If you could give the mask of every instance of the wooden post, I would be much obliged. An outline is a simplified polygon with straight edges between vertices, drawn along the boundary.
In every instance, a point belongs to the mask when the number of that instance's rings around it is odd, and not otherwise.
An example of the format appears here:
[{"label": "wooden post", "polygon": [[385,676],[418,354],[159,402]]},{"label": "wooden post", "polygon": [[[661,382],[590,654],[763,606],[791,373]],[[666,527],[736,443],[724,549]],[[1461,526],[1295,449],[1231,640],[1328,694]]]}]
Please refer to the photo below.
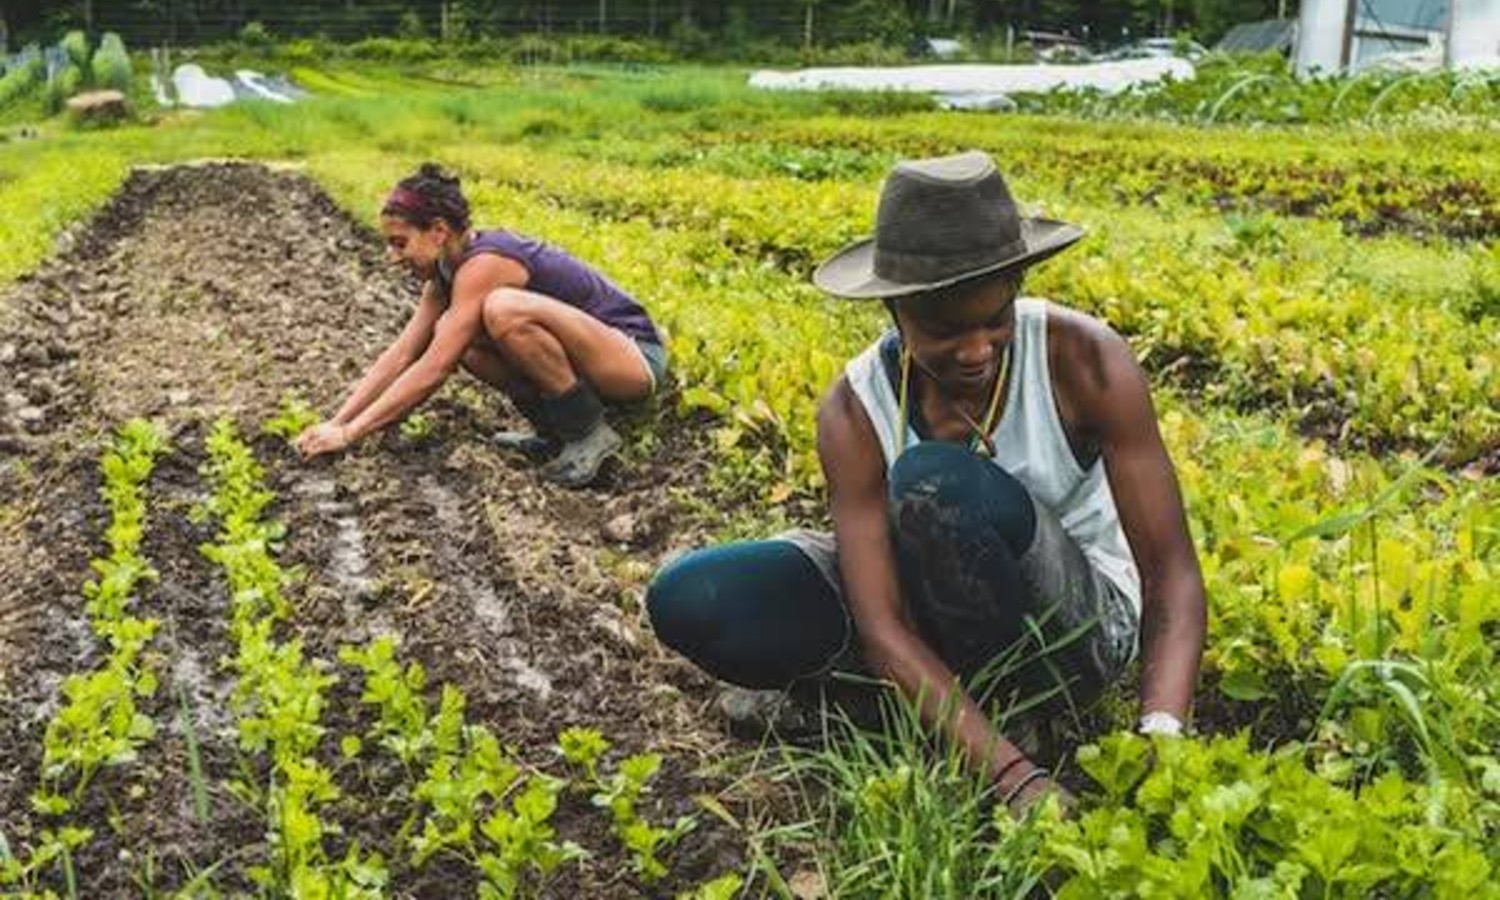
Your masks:
[{"label": "wooden post", "polygon": [[814,12],[815,4],[814,0],[804,0],[805,4],[803,43],[804,50],[810,50],[813,45],[814,27]]},{"label": "wooden post", "polygon": [[607,29],[607,0],[599,0],[599,31],[602,35]]},{"label": "wooden post", "polygon": [[8,25],[6,17],[6,11],[4,2],[0,2],[0,54],[8,54],[8,42],[9,36]]},{"label": "wooden post", "polygon": [[1444,31],[1444,58],[1443,63],[1444,69],[1452,69],[1455,61],[1454,43],[1455,23],[1460,21],[1459,14],[1460,0],[1449,0],[1448,15]]},{"label": "wooden post", "polygon": [[1346,13],[1341,40],[1340,61],[1340,74],[1346,74],[1350,71],[1352,59],[1352,46],[1356,21],[1358,0],[1348,0],[1346,7]]},{"label": "wooden post", "polygon": [[93,0],[83,0],[83,8],[84,28],[85,34],[92,35],[94,31]]}]

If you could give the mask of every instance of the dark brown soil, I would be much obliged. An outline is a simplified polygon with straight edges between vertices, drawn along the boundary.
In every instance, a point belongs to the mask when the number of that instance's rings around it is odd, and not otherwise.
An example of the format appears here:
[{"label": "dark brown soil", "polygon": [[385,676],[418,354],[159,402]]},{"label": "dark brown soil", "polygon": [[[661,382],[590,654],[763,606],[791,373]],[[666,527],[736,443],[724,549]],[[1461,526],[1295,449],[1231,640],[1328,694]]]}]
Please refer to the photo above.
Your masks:
[{"label": "dark brown soil", "polygon": [[[211,865],[220,891],[248,889],[244,870],[265,859],[264,817],[228,794],[226,781],[265,764],[238,751],[226,669],[228,602],[222,580],[197,549],[213,532],[189,515],[207,489],[197,470],[207,421],[228,413],[252,436],[291,390],[327,411],[402,325],[414,290],[382,264],[379,244],[296,172],[221,164],[137,172],[94,222],[64,240],[57,258],[0,296],[0,830],[18,852],[51,822],[31,811],[43,732],[67,673],[88,671],[99,658],[80,595],[106,523],[95,466],[110,429],[129,417],[150,416],[172,429],[174,449],[152,476],[146,554],[162,577],[140,593],[138,612],[163,622],[151,653],[163,687],[147,708],[160,730],[138,762],[97,776],[78,818],[96,833],[76,862],[82,897],[107,898],[169,892]],[[273,512],[289,526],[281,562],[306,568],[295,619],[283,638],[301,637],[311,655],[334,662],[339,647],[385,633],[400,636],[403,658],[423,661],[434,687],[449,681],[467,693],[469,720],[486,724],[526,762],[562,773],[552,742],[571,724],[598,728],[615,743],[611,758],[651,749],[668,758],[647,811],[658,822],[697,812],[700,825],[672,855],[673,877],[650,890],[637,884],[603,817],[582,796],[566,799],[555,820],[562,837],[582,843],[593,856],[555,879],[546,895],[596,898],[662,896],[743,865],[736,834],[693,801],[726,787],[698,772],[730,749],[706,711],[707,681],[652,641],[638,604],[645,582],[666,553],[701,540],[673,497],[705,480],[698,432],[653,409],[634,416],[632,452],[595,489],[573,494],[539,484],[525,461],[498,454],[484,440],[507,416],[499,397],[462,375],[426,406],[432,433],[414,440],[392,431],[333,461],[302,463],[276,438],[256,437],[256,450],[280,499]],[[474,873],[461,864],[440,861],[414,872],[393,837],[409,810],[410,781],[372,745],[363,764],[338,773],[345,796],[329,813],[351,839],[383,853],[393,872],[392,896],[471,896]],[[334,663],[341,678],[325,718],[330,761],[341,736],[367,727],[356,670]],[[207,822],[199,822],[190,785],[187,722],[201,747],[210,801]]]}]

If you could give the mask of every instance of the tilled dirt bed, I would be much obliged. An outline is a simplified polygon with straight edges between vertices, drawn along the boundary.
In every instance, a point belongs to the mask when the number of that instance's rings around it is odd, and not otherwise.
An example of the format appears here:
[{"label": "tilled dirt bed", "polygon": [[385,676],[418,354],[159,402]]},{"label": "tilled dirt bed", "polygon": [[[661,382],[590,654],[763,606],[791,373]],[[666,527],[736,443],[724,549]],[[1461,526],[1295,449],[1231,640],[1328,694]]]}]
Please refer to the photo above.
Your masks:
[{"label": "tilled dirt bed", "polygon": [[[673,498],[703,481],[704,455],[689,427],[659,414],[655,440],[644,440],[592,490],[574,493],[541,485],[526,461],[497,453],[484,440],[509,414],[499,397],[460,374],[426,407],[430,428],[372,438],[337,460],[303,463],[278,439],[257,435],[290,390],[328,411],[405,321],[416,293],[381,260],[381,244],[296,171],[214,164],[137,172],[96,220],[63,240],[53,261],[0,294],[0,833],[18,853],[54,822],[32,810],[44,731],[67,674],[90,671],[101,657],[83,608],[89,559],[102,553],[106,511],[99,497],[98,458],[114,426],[134,416],[166,424],[173,444],[148,483],[148,527],[143,551],[161,577],[141,590],[133,612],[162,622],[148,653],[162,685],[146,707],[159,731],[135,763],[102,771],[69,821],[95,832],[76,862],[80,897],[133,897],[170,891],[217,863],[213,883],[225,894],[250,889],[244,870],[266,860],[266,817],[229,794],[227,780],[266,764],[238,750],[230,692],[227,592],[220,573],[198,551],[214,529],[190,514],[209,492],[199,471],[209,422],[226,413],[250,436],[279,499],[272,513],[288,527],[280,562],[308,572],[293,592],[297,610],[282,638],[299,638],[340,676],[324,719],[328,762],[338,764],[338,738],[367,728],[374,716],[359,700],[360,673],[336,661],[339,647],[387,634],[400,636],[402,658],[424,663],[433,689],[447,681],[467,693],[470,722],[483,722],[525,762],[561,773],[553,742],[568,725],[595,726],[616,745],[609,759],[650,749],[667,758],[644,811],[657,823],[695,812],[700,823],[668,857],[674,874],[649,889],[636,879],[603,814],[581,794],[565,795],[555,820],[561,838],[582,843],[591,858],[564,868],[545,893],[576,898],[663,896],[741,865],[741,843],[728,826],[693,801],[724,786],[699,772],[733,748],[707,712],[711,685],[653,642],[640,611],[641,588],[665,555],[699,541]],[[395,837],[411,806],[398,767],[370,743],[364,764],[337,767],[343,798],[325,812],[345,833],[327,844],[336,858],[349,840],[381,852],[392,872],[391,896],[472,897],[475,875],[467,865],[438,859],[416,870]],[[189,775],[188,734],[200,741],[211,801],[208,824],[197,820]]]}]

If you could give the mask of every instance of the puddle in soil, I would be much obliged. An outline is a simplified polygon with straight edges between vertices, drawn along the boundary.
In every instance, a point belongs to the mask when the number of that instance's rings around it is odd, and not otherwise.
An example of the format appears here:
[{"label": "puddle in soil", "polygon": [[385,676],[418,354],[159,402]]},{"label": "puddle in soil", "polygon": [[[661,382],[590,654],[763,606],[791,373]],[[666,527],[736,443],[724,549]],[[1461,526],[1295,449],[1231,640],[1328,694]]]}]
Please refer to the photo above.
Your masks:
[{"label": "puddle in soil", "polygon": [[[473,572],[463,557],[467,542],[455,546],[451,541],[441,545],[440,549],[456,579],[457,594],[469,601],[476,617],[494,637],[492,647],[499,664],[511,677],[517,685],[533,693],[541,700],[548,700],[554,691],[551,677],[530,663],[525,657],[525,644],[516,638],[508,607],[492,586]],[[421,498],[432,506],[442,531],[450,535],[464,534],[473,530],[473,523],[466,520],[459,497],[433,476],[423,476],[418,485]]]}]

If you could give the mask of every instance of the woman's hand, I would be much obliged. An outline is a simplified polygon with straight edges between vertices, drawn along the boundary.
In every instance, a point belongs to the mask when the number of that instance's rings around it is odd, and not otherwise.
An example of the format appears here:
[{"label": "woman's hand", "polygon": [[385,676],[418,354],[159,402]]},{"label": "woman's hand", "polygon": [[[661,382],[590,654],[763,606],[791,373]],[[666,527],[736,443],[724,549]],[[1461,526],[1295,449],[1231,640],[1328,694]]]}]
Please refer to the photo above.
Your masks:
[{"label": "woman's hand", "polygon": [[332,422],[324,422],[306,429],[296,440],[296,447],[303,457],[309,459],[325,454],[336,453],[348,447],[351,442],[348,426]]},{"label": "woman's hand", "polygon": [[1004,798],[1011,814],[1017,820],[1025,819],[1030,809],[1042,801],[1049,795],[1056,795],[1064,815],[1070,815],[1077,804],[1076,798],[1056,781],[1052,780],[1045,769],[1040,769],[1040,775],[1029,774],[1015,780],[1018,786],[1005,794]]}]

